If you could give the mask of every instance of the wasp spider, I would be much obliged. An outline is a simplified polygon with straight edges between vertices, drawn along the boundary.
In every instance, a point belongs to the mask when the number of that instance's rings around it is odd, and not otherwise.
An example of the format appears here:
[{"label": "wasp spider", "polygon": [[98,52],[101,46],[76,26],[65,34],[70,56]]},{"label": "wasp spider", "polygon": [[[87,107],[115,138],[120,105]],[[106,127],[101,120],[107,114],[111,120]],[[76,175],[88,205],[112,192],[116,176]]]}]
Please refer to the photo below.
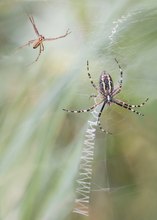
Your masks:
[{"label": "wasp spider", "polygon": [[91,75],[89,71],[89,64],[87,60],[87,68],[88,76],[92,85],[96,90],[98,94],[99,95],[93,95],[90,97],[95,97],[99,96],[101,97],[101,101],[95,104],[87,109],[79,110],[72,110],[62,109],[70,113],[77,113],[88,112],[92,110],[97,106],[101,104],[102,104],[102,106],[98,115],[98,120],[97,122],[100,129],[107,134],[111,134],[111,133],[103,129],[100,122],[100,118],[103,110],[106,104],[111,105],[109,104],[113,103],[129,110],[139,115],[143,116],[143,114],[142,114],[134,109],[134,108],[138,107],[142,107],[148,100],[148,97],[143,103],[136,105],[134,105],[128,104],[120,100],[115,98],[116,95],[121,92],[122,88],[123,78],[123,72],[116,58],[115,60],[118,65],[120,72],[120,77],[119,86],[116,88],[114,88],[113,80],[112,79],[111,75],[107,73],[104,71],[101,73],[99,81],[99,86],[96,85],[93,81]]}]

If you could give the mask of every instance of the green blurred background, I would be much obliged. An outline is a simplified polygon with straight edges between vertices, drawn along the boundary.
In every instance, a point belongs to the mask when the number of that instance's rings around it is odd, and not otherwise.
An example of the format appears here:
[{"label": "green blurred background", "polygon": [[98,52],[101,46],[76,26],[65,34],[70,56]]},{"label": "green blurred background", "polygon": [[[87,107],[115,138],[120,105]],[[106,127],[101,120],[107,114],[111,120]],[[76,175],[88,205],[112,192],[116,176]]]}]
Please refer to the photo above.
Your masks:
[{"label": "green blurred background", "polygon": [[[1,77],[0,84],[0,195],[0,219],[7,220],[79,220],[84,219],[97,220],[157,220],[157,101],[156,97],[157,91],[157,2],[153,0],[143,0],[139,1],[127,0],[83,0],[55,0],[53,1],[0,1],[0,73]],[[89,96],[95,92],[89,82],[86,69],[86,61],[89,60],[91,75],[97,83],[101,72],[104,69],[111,74],[115,83],[119,81],[119,70],[114,60],[116,56],[124,72],[124,82],[122,92],[117,97],[132,104],[140,103],[149,97],[148,103],[138,111],[145,113],[144,117],[137,116],[131,112],[117,106],[107,107],[103,113],[101,120],[103,127],[112,132],[112,136],[105,135],[98,128],[96,133],[95,156],[93,163],[92,191],[91,193],[89,218],[72,213],[75,196],[75,182],[79,166],[81,152],[88,120],[92,117],[90,113],[77,115],[65,113],[61,108],[76,109],[83,109],[92,105],[94,100],[89,100]],[[37,63],[28,66],[37,56],[39,50],[33,50],[31,46],[17,51],[17,48],[35,37],[32,27],[25,12],[33,15],[40,33],[47,37],[54,37],[65,33],[68,27],[73,32],[65,38],[50,42],[45,42],[45,50],[41,55]],[[110,192],[105,191],[105,187],[110,187]]]}]

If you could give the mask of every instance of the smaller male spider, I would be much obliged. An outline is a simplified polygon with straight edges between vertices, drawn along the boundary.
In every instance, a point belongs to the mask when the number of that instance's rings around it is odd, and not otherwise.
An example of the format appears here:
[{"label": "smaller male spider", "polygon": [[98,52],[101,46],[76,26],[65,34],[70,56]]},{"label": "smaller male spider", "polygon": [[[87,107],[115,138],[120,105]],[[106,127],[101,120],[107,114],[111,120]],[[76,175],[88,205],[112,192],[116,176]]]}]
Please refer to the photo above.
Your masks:
[{"label": "smaller male spider", "polygon": [[31,40],[29,41],[25,44],[19,47],[19,49],[20,49],[26,46],[31,46],[29,45],[33,44],[33,49],[35,49],[39,47],[39,53],[37,57],[33,63],[36,62],[38,61],[36,60],[38,60],[40,56],[42,51],[44,51],[44,47],[43,42],[46,41],[51,41],[66,37],[67,35],[71,33],[68,28],[68,30],[67,30],[65,34],[54,38],[45,38],[43,35],[39,34],[38,30],[35,24],[35,22],[33,16],[28,15],[29,19],[32,24],[34,30],[38,38],[36,39]]},{"label": "smaller male spider", "polygon": [[97,122],[99,127],[101,131],[105,132],[107,134],[111,134],[111,133],[103,129],[100,122],[100,118],[103,110],[106,104],[110,105],[112,103],[116,104],[133,112],[139,115],[144,116],[144,115],[132,108],[138,107],[142,107],[148,100],[148,97],[143,103],[136,105],[134,105],[128,104],[120,100],[114,98],[117,94],[121,92],[123,80],[123,72],[117,60],[116,58],[115,60],[118,65],[120,72],[120,77],[119,86],[116,88],[114,88],[114,86],[112,78],[109,74],[104,71],[101,73],[99,81],[99,87],[97,87],[93,81],[89,71],[89,64],[87,60],[87,68],[88,76],[92,85],[96,90],[98,93],[97,95],[93,95],[90,97],[96,97],[100,96],[102,99],[100,102],[95,104],[87,109],[81,110],[72,110],[62,109],[70,113],[77,113],[88,112],[94,109],[94,108],[102,103],[104,103],[103,104],[98,115],[98,120]]}]

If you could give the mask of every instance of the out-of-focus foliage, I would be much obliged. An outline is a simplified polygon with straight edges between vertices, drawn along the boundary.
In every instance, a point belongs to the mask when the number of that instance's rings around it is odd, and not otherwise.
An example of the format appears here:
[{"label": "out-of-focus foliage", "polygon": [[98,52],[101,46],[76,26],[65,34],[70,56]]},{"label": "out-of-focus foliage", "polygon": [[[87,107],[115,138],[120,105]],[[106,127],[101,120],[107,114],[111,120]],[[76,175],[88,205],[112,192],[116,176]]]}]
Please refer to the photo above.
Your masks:
[{"label": "out-of-focus foliage", "polygon": [[[89,97],[94,91],[91,86],[86,73],[86,60],[89,60],[91,74],[97,83],[101,71],[105,69],[113,76],[114,83],[118,82],[119,76],[119,70],[114,60],[116,56],[124,72],[124,82],[122,91],[118,97],[123,100],[134,104],[142,102],[145,98],[149,97],[149,102],[139,110],[146,115],[142,118],[124,109],[113,106],[106,108],[101,119],[103,126],[113,132],[113,136],[106,136],[98,130],[96,136],[95,160],[93,164],[93,190],[91,194],[90,213],[89,219],[108,220],[130,220],[134,219],[141,220],[153,220],[157,218],[156,206],[157,202],[157,114],[157,84],[157,4],[155,0],[145,1],[133,1],[97,0],[77,1],[73,0],[59,1],[52,1],[29,2],[15,1],[0,1],[0,77],[0,169],[0,219],[7,220],[45,220],[84,219],[84,216],[77,216],[72,214],[75,192],[75,180],[78,170],[82,145],[84,137],[85,126],[90,114],[73,115],[64,113],[61,108],[78,109],[83,109],[93,104]],[[36,37],[26,13],[32,14],[40,33],[47,37],[53,37],[65,33],[68,27],[73,32],[65,38],[56,41],[44,42],[45,50],[41,55],[37,63],[29,65],[36,57],[39,51],[28,47],[18,50],[19,46]],[[111,192],[104,192],[108,180]]]}]

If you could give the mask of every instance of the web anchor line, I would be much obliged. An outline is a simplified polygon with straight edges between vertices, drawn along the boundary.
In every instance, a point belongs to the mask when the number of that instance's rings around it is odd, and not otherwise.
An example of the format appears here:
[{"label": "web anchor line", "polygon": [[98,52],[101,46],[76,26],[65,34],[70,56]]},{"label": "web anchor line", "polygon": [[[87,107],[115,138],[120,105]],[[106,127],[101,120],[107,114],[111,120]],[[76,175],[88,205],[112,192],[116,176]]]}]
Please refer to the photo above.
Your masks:
[{"label": "web anchor line", "polygon": [[94,109],[91,113],[94,119],[91,121],[89,120],[85,135],[85,139],[83,145],[82,153],[81,158],[79,171],[78,178],[76,181],[77,185],[76,190],[76,194],[75,203],[74,207],[73,212],[79,214],[86,216],[90,215],[89,214],[89,206],[91,189],[92,169],[92,164],[94,157],[95,138],[96,126],[98,125],[97,120],[98,122],[98,113],[97,109],[100,108],[99,105],[98,107]]}]

